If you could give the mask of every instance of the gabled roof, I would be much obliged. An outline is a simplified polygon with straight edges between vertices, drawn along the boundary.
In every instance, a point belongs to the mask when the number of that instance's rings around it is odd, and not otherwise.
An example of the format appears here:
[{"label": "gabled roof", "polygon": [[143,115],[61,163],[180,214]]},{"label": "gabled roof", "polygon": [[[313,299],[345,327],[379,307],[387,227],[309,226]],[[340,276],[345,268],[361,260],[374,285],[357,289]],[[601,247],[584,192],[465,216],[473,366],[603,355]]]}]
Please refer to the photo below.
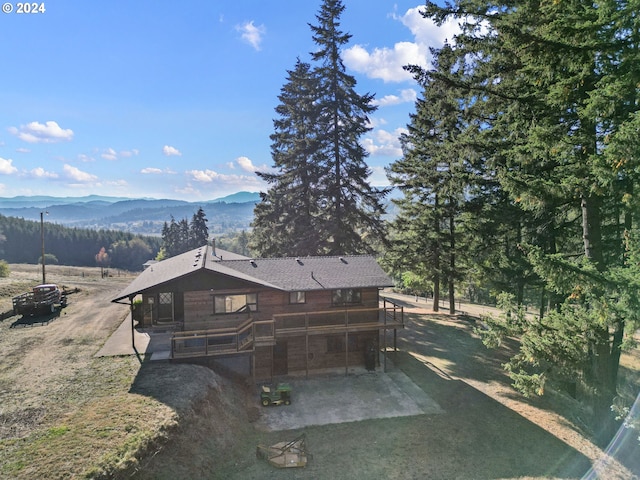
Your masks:
[{"label": "gabled roof", "polygon": [[380,287],[392,286],[393,282],[383,271],[373,256],[313,257],[252,259],[216,248],[215,256],[212,247],[204,246],[154,264],[145,270],[112,301],[116,302],[177,279],[202,271],[208,271],[261,286],[286,291],[306,291],[328,289]]},{"label": "gabled roof", "polygon": [[238,261],[224,261],[220,263],[245,277],[253,277],[256,281],[276,285],[278,289],[286,291],[306,291],[326,289],[378,287],[393,286],[392,281],[383,271],[373,256],[327,256],[292,258],[273,258]]}]

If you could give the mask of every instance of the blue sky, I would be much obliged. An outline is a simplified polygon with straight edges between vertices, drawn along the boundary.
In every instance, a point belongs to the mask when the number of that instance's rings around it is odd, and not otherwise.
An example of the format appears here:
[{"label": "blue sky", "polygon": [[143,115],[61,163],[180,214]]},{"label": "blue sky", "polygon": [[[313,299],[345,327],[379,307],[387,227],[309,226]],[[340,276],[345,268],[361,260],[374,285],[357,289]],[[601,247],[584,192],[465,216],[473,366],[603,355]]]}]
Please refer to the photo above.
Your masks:
[{"label": "blue sky", "polygon": [[[321,0],[151,1],[53,0],[44,2],[44,13],[18,14],[16,2],[10,2],[14,11],[0,14],[0,196],[37,195],[76,196],[99,195],[182,199],[192,201],[210,200],[240,191],[259,191],[267,188],[253,172],[271,167],[270,140],[279,92],[298,57],[307,63],[314,48],[308,23],[315,24]],[[373,185],[386,185],[384,167],[401,156],[397,136],[407,125],[419,88],[401,66],[411,63],[429,65],[428,47],[438,47],[455,32],[454,24],[438,28],[418,14],[421,1],[346,0],[340,28],[353,36],[341,55],[349,73],[356,77],[358,93],[374,93],[379,108],[370,118],[373,130],[360,140],[370,154],[367,160],[374,172],[370,180]]]}]

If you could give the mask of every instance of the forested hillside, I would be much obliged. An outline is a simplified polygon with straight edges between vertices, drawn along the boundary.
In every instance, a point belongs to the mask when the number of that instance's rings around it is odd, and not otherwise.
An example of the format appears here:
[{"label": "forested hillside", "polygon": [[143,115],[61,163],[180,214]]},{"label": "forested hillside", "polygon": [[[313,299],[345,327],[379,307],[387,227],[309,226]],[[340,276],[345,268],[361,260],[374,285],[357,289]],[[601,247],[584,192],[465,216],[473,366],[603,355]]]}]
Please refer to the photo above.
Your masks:
[{"label": "forested hillside", "polygon": [[108,197],[80,197],[76,198],[30,197],[0,198],[0,215],[38,221],[41,212],[46,211],[51,222],[69,227],[86,228],[95,230],[104,229],[122,230],[145,235],[160,235],[164,223],[172,216],[177,219],[189,217],[201,206],[210,220],[209,226],[211,233],[225,233],[239,231],[249,228],[253,217],[254,204],[260,199],[258,193],[240,192],[223,198],[202,202],[188,202],[180,200],[162,199],[139,199]]},{"label": "forested hillside", "polygon": [[[97,230],[70,228],[44,221],[44,241],[47,264],[54,260],[61,264],[76,266],[93,266],[98,265],[96,257],[104,248],[102,265],[136,271],[141,269],[144,262],[155,257],[160,248],[161,239],[157,237],[144,237],[130,233],[116,230]],[[0,216],[0,258],[9,263],[39,263],[42,251],[41,223],[13,217]]]}]

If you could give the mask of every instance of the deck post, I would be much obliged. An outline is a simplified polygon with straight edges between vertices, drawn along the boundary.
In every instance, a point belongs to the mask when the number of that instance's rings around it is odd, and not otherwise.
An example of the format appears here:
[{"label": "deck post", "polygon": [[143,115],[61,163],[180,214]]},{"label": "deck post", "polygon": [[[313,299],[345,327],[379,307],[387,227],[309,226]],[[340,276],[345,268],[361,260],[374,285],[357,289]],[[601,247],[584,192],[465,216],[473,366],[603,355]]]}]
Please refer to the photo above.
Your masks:
[{"label": "deck post", "polygon": [[307,311],[305,314],[305,358],[306,356],[305,365],[306,369],[305,376],[308,380],[309,374],[309,315]]},{"label": "deck post", "polygon": [[383,339],[384,359],[384,367],[383,367],[385,374],[387,371],[387,337],[386,318],[386,314],[385,316],[385,327],[383,330]]},{"label": "deck post", "polygon": [[135,339],[134,316],[134,314],[133,316],[134,310],[133,297],[129,297],[130,301],[130,306],[131,326],[131,332],[132,338],[131,336],[132,345],[134,352],[136,351],[135,340]]},{"label": "deck post", "polygon": [[345,327],[346,325],[345,332],[345,376],[349,375],[348,374],[348,364],[349,344],[349,336],[348,338],[349,332],[349,320],[348,311],[349,310],[345,309]]},{"label": "deck post", "polygon": [[256,383],[255,368],[255,350],[250,354],[251,356],[251,364],[250,368],[251,368],[252,379],[254,384]]}]

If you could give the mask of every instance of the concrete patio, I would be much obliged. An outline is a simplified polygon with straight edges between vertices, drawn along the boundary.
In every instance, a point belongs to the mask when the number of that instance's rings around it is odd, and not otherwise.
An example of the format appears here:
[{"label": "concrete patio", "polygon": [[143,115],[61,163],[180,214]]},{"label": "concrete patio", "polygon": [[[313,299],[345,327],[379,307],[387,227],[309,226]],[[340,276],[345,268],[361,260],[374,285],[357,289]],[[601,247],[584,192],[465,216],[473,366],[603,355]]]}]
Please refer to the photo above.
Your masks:
[{"label": "concrete patio", "polygon": [[136,329],[132,329],[131,318],[129,314],[114,332],[108,339],[100,350],[95,355],[96,357],[113,356],[132,355],[136,354],[143,355],[150,355],[151,361],[156,361],[167,360],[170,358],[171,346],[171,332]]},{"label": "concrete patio", "polygon": [[[279,406],[261,407],[261,416],[257,422],[258,428],[269,431],[297,429],[313,425],[321,425],[360,421],[370,419],[389,418],[428,414],[440,414],[445,411],[406,375],[392,366],[388,359],[389,370],[386,374],[379,368],[374,372],[365,372],[346,375],[337,373],[310,377],[288,378],[284,381],[292,386],[292,403],[287,406]],[[259,395],[259,389],[256,389],[256,399]]]}]

